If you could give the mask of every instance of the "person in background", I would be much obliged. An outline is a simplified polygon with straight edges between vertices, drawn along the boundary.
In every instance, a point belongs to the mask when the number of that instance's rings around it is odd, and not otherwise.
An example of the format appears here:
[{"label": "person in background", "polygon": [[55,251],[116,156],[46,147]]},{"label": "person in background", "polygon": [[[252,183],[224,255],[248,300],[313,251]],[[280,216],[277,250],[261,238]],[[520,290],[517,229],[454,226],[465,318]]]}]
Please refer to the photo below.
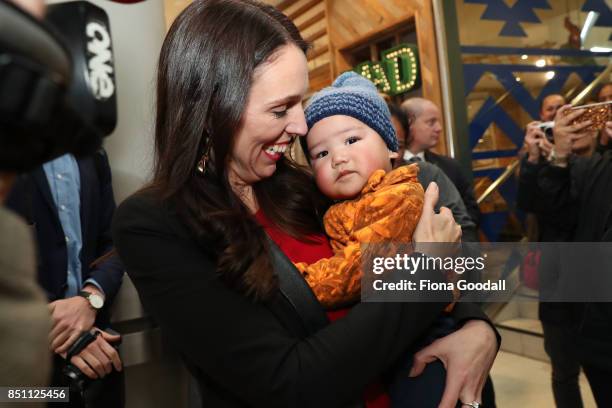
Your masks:
[{"label": "person in background", "polygon": [[[51,356],[47,344],[47,336],[51,328],[51,321],[43,292],[36,282],[36,253],[32,233],[24,221],[3,205],[12,188],[18,174],[16,170],[4,164],[11,162],[12,158],[4,156],[15,149],[14,143],[3,143],[10,140],[11,135],[1,134],[0,140],[0,327],[0,387],[40,387],[48,385],[51,366]],[[45,5],[43,0],[13,0],[14,5],[40,20],[44,17]],[[33,403],[27,406],[41,407],[44,403]],[[9,95],[1,95],[2,100]]]},{"label": "person in background", "polygon": [[[39,255],[38,281],[46,293],[54,326],[48,336],[49,348],[54,354],[52,386],[66,386],[68,380],[63,372],[66,353],[83,332],[100,329],[100,336],[69,361],[91,379],[105,379],[103,388],[107,390],[96,406],[123,406],[124,400],[123,378],[121,362],[113,343],[119,341],[119,336],[104,332],[110,327],[110,307],[122,283],[123,267],[117,255],[110,254],[113,247],[110,231],[110,225],[115,207],[110,169],[106,153],[102,150],[89,157],[77,159],[70,154],[66,154],[40,166],[29,173],[20,175],[7,199],[7,206],[22,216],[35,230]],[[85,404],[76,393],[71,396],[71,406],[78,407]]]},{"label": "person in background", "polygon": [[[202,405],[208,407],[342,407],[356,405],[387,407],[378,385],[381,375],[412,345],[447,304],[443,303],[358,303],[344,317],[327,315],[292,262],[312,262],[333,254],[321,227],[325,206],[310,173],[284,155],[293,140],[308,133],[302,103],[308,88],[307,45],[290,19],[270,5],[246,0],[195,0],[174,21],[163,43],[158,66],[156,124],[156,166],[151,184],[119,205],[112,224],[115,245],[146,309],[158,323],[167,339],[176,346],[201,388]],[[439,358],[449,368],[441,408],[454,407],[458,399],[476,406],[497,349],[496,332],[475,305],[459,302],[453,310],[459,329],[415,354],[413,375],[420,375],[426,364]],[[448,217],[429,209],[422,214],[413,237],[414,242],[450,242],[457,225]],[[444,275],[432,273],[432,278],[442,282]]]},{"label": "person in background", "polygon": [[[608,82],[600,87],[597,93],[597,102],[608,102],[612,101],[612,82]],[[596,150],[601,153],[605,152],[607,150],[612,148],[612,143],[610,143],[610,138],[605,131],[601,131],[599,135]]]},{"label": "person in background", "polygon": [[437,154],[430,150],[438,144],[442,131],[442,115],[440,109],[432,101],[422,98],[417,97],[408,99],[401,103],[401,108],[407,115],[409,127],[406,146],[403,157],[404,161],[422,161],[429,162],[439,167],[451,180],[459,192],[467,210],[477,228],[480,217],[480,211],[474,195],[471,177],[464,171],[455,159]]},{"label": "person in background", "polygon": [[552,139],[552,129],[548,130],[548,135],[540,127],[540,123],[553,121],[557,110],[566,103],[563,96],[558,94],[551,94],[542,98],[540,106],[539,121],[530,122],[527,126],[524,140],[526,153],[522,158],[521,162],[517,200],[518,207],[525,211],[535,214],[536,220],[536,234],[531,238],[535,241],[548,242],[567,240],[571,231],[564,231],[564,224],[560,224],[547,212],[545,208],[541,208],[541,202],[538,198],[535,182],[537,175],[541,168],[547,164],[553,146]]},{"label": "person in background", "polygon": [[[557,218],[573,227],[570,242],[589,243],[588,248],[597,248],[597,242],[612,242],[612,218],[608,216],[612,210],[612,150],[601,154],[597,152],[589,157],[575,155],[572,151],[576,146],[588,145],[593,139],[592,132],[583,130],[592,123],[587,120],[571,125],[585,111],[578,110],[570,112],[571,105],[561,107],[555,117],[554,136],[554,159],[538,173],[537,183],[548,211],[557,214]],[[576,286],[580,286],[580,279],[607,288],[608,298],[586,303],[573,303],[571,312],[563,316],[565,321],[563,331],[550,334],[550,326],[544,325],[546,343],[555,345],[555,359],[563,364],[563,368],[572,369],[562,378],[556,378],[553,371],[553,388],[557,405],[561,407],[582,407],[578,386],[572,384],[582,366],[598,407],[612,407],[612,393],[610,387],[612,380],[612,305],[609,301],[608,271],[606,259],[599,259],[600,264],[593,270],[587,262],[563,251],[559,254],[558,273],[562,278],[574,276],[579,278]],[[608,138],[612,136],[612,121],[608,121],[602,131]],[[592,293],[592,289],[584,292],[588,298]],[[600,273],[605,273],[607,277],[601,278]]]},{"label": "person in background", "polygon": [[612,83],[609,82],[603,85],[602,85],[597,94],[597,102],[607,102],[612,101]]},{"label": "person in background", "polygon": [[[418,175],[418,180],[424,188],[434,181],[438,185],[439,195],[436,211],[442,206],[451,209],[453,216],[462,229],[461,242],[479,242],[477,228],[467,211],[464,203],[459,192],[453,183],[439,167],[426,161],[418,161],[419,170]],[[397,135],[399,144],[398,157],[395,161],[394,168],[407,165],[415,162],[404,160],[410,130],[406,112],[394,103],[387,102],[391,115],[391,121]],[[491,377],[488,375],[483,391],[483,406],[496,407],[496,400],[494,386]],[[474,274],[464,276],[469,280],[476,282],[481,281],[481,276]],[[475,253],[465,253],[469,256],[479,256]],[[470,247],[470,249],[464,248],[468,252],[476,247]]]},{"label": "person in background", "polygon": [[[439,188],[439,198],[436,207],[436,212],[441,207],[447,207],[452,211],[454,219],[462,227],[462,242],[478,242],[478,237],[476,225],[467,210],[459,192],[453,183],[443,171],[437,166],[429,162],[423,161],[417,163],[419,167],[418,180],[425,190],[430,182],[435,182]],[[404,159],[410,130],[406,113],[395,104],[389,103],[388,105],[390,110],[392,123],[397,135],[399,144],[398,157],[393,164],[395,168],[409,164],[413,162]]]},{"label": "person in background", "polygon": [[9,169],[4,169],[0,159],[0,232],[0,305],[0,348],[2,352],[0,356],[0,386],[27,386],[32,387],[48,385],[51,363],[51,357],[47,345],[47,336],[51,327],[51,321],[43,293],[36,283],[36,255],[32,233],[25,223],[15,214],[2,205],[17,175]]},{"label": "person in background", "polygon": [[[537,272],[539,284],[539,317],[542,323],[544,335],[544,347],[551,360],[551,382],[556,405],[561,408],[582,407],[582,400],[579,384],[580,365],[572,325],[572,318],[577,312],[578,307],[575,303],[555,302],[548,300],[554,295],[559,277],[559,254],[552,248],[535,245],[527,264]],[[525,136],[526,153],[521,159],[517,205],[520,209],[530,212],[535,218],[537,232],[532,240],[538,242],[566,242],[572,240],[577,209],[573,203],[567,203],[563,211],[552,211],[538,183],[539,174],[549,165],[549,159],[554,146],[551,139],[552,129],[548,135],[538,126],[543,122],[553,121],[558,111],[566,102],[562,95],[552,94],[542,98],[540,109],[540,121],[535,121],[528,124]],[[573,147],[575,154],[587,154],[591,149],[593,138],[582,138]]]}]

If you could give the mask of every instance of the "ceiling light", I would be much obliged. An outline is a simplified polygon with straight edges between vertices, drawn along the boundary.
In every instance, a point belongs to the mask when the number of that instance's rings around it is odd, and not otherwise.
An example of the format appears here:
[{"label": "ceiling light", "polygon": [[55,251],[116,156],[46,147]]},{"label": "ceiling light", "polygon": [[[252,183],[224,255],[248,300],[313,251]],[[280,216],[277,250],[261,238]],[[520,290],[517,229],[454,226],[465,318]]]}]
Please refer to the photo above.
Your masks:
[{"label": "ceiling light", "polygon": [[553,71],[548,71],[547,73],[546,71],[545,78],[548,80],[550,80],[554,78],[555,76],[555,72]]},{"label": "ceiling light", "polygon": [[598,17],[599,17],[599,13],[593,11],[589,11],[589,12],[586,19],[580,34],[581,44],[584,44],[589,32],[595,23]]},{"label": "ceiling light", "polygon": [[544,59],[540,59],[535,62],[536,67],[542,67],[546,66],[546,61]]},{"label": "ceiling light", "polygon": [[527,60],[528,59],[528,55],[524,54],[521,56],[522,61],[523,60]]}]

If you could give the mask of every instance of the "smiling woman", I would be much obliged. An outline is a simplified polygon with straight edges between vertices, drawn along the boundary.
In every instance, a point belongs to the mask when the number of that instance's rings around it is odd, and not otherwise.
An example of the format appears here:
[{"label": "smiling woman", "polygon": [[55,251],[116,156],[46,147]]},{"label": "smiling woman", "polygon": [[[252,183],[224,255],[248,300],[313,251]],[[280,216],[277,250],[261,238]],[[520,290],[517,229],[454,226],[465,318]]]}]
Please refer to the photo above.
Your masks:
[{"label": "smiling woman", "polygon": [[[247,186],[270,176],[276,171],[276,165],[289,145],[296,136],[304,136],[307,131],[301,101],[308,87],[308,72],[304,52],[295,45],[285,45],[275,52],[268,61],[255,69],[254,80],[245,109],[242,126],[235,136],[234,147],[229,163],[230,181],[234,187]],[[253,213],[258,209],[252,196],[248,196],[248,205]]]},{"label": "smiling woman", "polygon": [[[276,288],[276,281],[266,255],[265,238],[253,222],[251,215],[260,208],[275,219],[300,219],[299,223],[285,223],[294,234],[307,234],[319,229],[316,217],[296,217],[296,208],[313,208],[313,186],[306,173],[287,161],[281,161],[282,151],[295,137],[307,133],[301,102],[308,85],[305,53],[307,46],[292,23],[276,9],[253,2],[227,1],[198,1],[184,11],[171,27],[162,49],[159,63],[156,132],[156,163],[154,180],[148,188],[173,204],[183,220],[199,238],[216,242],[205,246],[219,256],[218,274],[231,287],[246,291],[256,298],[264,298]],[[299,197],[289,201],[285,207],[277,207],[281,197]],[[294,181],[290,184],[282,180],[286,175]],[[268,179],[276,171],[279,177]]]},{"label": "smiling woman", "polygon": [[[307,133],[301,102],[308,85],[305,43],[291,20],[274,8],[251,0],[195,0],[172,24],[162,48],[158,66],[155,175],[151,184],[125,201],[116,212],[113,227],[114,242],[143,303],[181,355],[200,387],[204,407],[323,407],[362,406],[363,390],[386,370],[430,324],[445,305],[440,303],[365,303],[356,305],[347,316],[331,324],[317,299],[287,257],[294,262],[313,262],[332,253],[327,239],[322,232],[321,218],[329,202],[317,191],[312,176],[283,154],[294,139]],[[456,401],[459,394],[471,401],[479,399],[479,383],[488,370],[496,350],[495,334],[486,322],[467,322],[439,353],[461,372],[446,399]],[[457,321],[484,318],[479,310],[467,305],[455,308]],[[424,217],[423,231],[435,231],[431,217]],[[461,361],[447,348],[467,343],[461,350]],[[437,241],[441,235],[424,235],[424,240]]]}]

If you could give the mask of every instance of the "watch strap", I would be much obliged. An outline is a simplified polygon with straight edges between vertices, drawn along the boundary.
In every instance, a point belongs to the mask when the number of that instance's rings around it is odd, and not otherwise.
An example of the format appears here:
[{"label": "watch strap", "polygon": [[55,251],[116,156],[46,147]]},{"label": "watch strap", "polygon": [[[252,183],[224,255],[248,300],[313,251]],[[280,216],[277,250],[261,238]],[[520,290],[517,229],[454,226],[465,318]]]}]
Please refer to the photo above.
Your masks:
[{"label": "watch strap", "polygon": [[91,299],[91,296],[95,295],[94,293],[84,290],[80,290],[78,293],[78,295],[85,298],[89,303],[92,308],[97,311],[101,309],[104,306],[102,306],[99,308],[94,306],[94,305]]},{"label": "watch strap", "polygon": [[79,296],[83,297],[88,300],[89,300],[89,298],[92,294],[91,292],[83,290],[80,290],[78,293]]}]

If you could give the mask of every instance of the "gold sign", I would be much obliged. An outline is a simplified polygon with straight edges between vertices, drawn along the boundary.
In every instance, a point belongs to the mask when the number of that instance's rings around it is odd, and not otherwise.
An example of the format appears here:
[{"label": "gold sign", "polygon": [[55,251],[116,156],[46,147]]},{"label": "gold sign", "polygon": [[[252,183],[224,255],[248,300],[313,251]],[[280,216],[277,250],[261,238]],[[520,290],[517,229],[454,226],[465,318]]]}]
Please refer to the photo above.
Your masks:
[{"label": "gold sign", "polygon": [[361,63],[354,68],[354,71],[370,80],[378,87],[381,92],[391,95],[396,95],[407,92],[417,87],[420,83],[418,68],[418,51],[416,45],[412,44],[401,44],[393,48],[381,52],[381,62],[373,62],[369,61]]}]

